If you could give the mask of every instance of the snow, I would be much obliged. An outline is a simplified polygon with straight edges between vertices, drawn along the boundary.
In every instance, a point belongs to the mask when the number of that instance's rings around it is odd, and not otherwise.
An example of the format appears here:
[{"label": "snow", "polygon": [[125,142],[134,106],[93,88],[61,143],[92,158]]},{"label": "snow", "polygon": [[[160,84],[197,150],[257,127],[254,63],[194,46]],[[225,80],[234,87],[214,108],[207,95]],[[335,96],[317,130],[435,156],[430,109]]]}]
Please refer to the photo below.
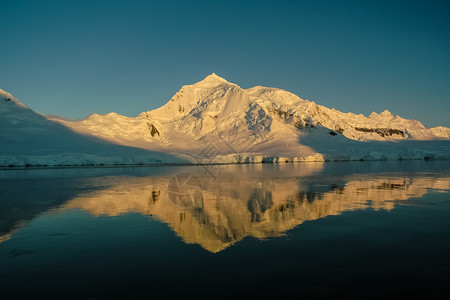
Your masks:
[{"label": "snow", "polygon": [[91,135],[85,135],[75,132],[70,128],[33,111],[18,101],[9,94],[0,89],[0,166],[49,165],[47,166],[63,165],[130,164],[181,163],[186,162],[181,159],[167,154],[149,150],[115,144]]},{"label": "snow", "polygon": [[429,159],[450,159],[450,128],[438,127],[428,129],[418,121],[405,119],[386,110],[379,114],[374,112],[368,117],[351,113],[345,113],[316,104],[281,89],[258,86],[245,90],[213,73],[198,83],[183,86],[164,106],[154,110],[143,112],[138,117],[128,117],[113,113],[105,115],[95,114],[81,121],[72,121],[58,117],[41,115],[28,108],[9,94],[0,90],[0,126],[0,165],[69,165],[183,163],[242,163],[353,160]]}]

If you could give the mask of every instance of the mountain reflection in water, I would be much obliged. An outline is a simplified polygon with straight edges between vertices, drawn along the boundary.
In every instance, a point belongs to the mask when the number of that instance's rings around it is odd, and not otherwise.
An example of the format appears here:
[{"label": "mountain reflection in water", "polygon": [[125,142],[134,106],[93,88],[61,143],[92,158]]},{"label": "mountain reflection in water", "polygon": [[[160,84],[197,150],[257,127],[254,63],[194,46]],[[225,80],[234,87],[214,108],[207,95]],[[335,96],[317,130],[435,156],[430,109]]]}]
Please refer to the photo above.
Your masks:
[{"label": "mountain reflection in water", "polygon": [[373,299],[417,296],[439,299],[446,295],[450,261],[448,254],[450,247],[450,161],[399,161],[392,162],[293,163],[281,164],[115,168],[12,169],[0,170],[0,284],[3,298],[26,299],[42,298],[53,299],[100,299],[119,298],[146,299],[151,295],[157,298],[206,298],[259,297],[321,299]]},{"label": "mountain reflection in water", "polygon": [[198,244],[205,249],[214,253],[221,251],[248,236],[252,236],[259,239],[281,236],[287,231],[305,222],[348,211],[367,209],[382,210],[392,210],[397,204],[406,203],[410,199],[423,196],[430,189],[445,191],[450,191],[450,177],[440,176],[430,173],[384,173],[336,175],[320,175],[321,163],[313,168],[305,168],[296,172],[276,172],[272,174],[253,172],[236,172],[236,166],[223,166],[219,168],[221,175],[213,177],[206,174],[199,168],[175,175],[137,177],[119,176],[109,176],[96,178],[96,184],[108,188],[85,193],[77,196],[59,207],[57,211],[61,212],[72,209],[81,209],[95,216],[117,216],[132,212],[152,216],[169,225],[184,242]]}]

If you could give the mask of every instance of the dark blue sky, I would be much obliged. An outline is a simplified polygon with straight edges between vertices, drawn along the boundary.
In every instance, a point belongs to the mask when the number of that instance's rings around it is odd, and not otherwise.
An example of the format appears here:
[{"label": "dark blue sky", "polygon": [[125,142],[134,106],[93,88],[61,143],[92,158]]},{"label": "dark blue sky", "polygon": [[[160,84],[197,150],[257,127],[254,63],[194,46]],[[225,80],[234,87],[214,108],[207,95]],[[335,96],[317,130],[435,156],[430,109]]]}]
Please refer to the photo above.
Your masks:
[{"label": "dark blue sky", "polygon": [[164,105],[182,85],[195,83],[213,72],[244,88],[260,85],[282,88],[309,100],[347,112],[368,114],[386,109],[407,118],[419,119],[427,126],[443,125],[450,126],[450,6],[449,1],[246,1],[22,1],[0,0],[0,38],[0,88],[11,93],[28,106],[39,112],[73,118],[82,118],[94,112],[101,113],[115,112],[130,116]]}]

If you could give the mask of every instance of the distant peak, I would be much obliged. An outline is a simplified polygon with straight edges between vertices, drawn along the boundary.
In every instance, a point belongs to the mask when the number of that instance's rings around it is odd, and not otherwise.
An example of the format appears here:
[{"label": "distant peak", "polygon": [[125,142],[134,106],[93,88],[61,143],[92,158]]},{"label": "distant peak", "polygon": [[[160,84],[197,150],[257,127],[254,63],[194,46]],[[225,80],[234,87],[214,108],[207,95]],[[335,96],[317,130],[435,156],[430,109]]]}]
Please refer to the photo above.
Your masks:
[{"label": "distant peak", "polygon": [[388,117],[393,116],[393,114],[389,111],[388,110],[384,110],[384,111],[378,114],[379,113],[373,112],[371,113],[369,117],[377,117],[375,116]]},{"label": "distant peak", "polygon": [[390,111],[386,110],[385,110],[381,113],[380,114],[380,115],[385,117],[392,116],[392,113]]}]

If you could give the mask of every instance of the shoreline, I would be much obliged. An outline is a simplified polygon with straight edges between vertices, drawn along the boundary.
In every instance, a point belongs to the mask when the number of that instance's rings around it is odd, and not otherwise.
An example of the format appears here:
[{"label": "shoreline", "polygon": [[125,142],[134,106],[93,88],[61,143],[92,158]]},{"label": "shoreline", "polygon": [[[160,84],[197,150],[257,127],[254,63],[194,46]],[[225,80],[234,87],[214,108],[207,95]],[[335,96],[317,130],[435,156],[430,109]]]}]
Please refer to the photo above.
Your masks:
[{"label": "shoreline", "polygon": [[128,168],[151,167],[170,167],[193,166],[205,166],[228,165],[237,165],[260,164],[280,164],[303,163],[323,163],[346,162],[379,162],[402,161],[449,161],[450,158],[399,158],[395,159],[363,159],[333,160],[329,159],[321,160],[275,161],[263,161],[241,162],[230,162],[196,163],[159,163],[145,164],[141,163],[137,164],[103,164],[105,163],[97,164],[69,164],[59,165],[33,164],[0,166],[0,170],[28,170],[51,169],[68,169],[75,168],[73,169],[90,168]]}]

